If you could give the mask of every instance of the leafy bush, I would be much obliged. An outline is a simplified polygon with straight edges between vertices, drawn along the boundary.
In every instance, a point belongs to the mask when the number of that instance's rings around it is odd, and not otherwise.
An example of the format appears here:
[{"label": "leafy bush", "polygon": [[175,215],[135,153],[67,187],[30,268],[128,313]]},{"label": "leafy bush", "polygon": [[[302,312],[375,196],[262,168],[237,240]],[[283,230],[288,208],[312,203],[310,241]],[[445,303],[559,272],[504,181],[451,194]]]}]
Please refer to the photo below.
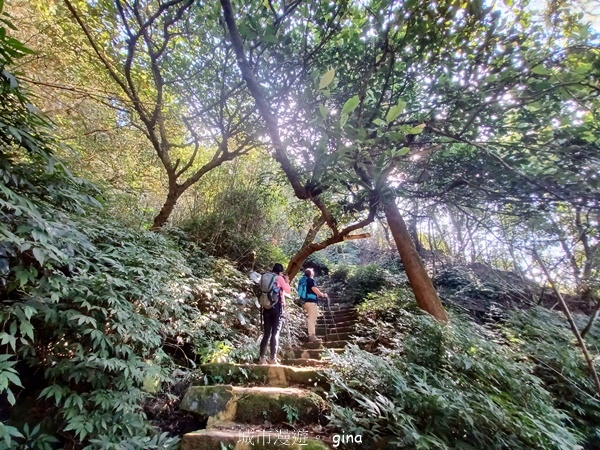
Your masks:
[{"label": "leafy bush", "polygon": [[331,282],[336,283],[347,283],[349,277],[351,273],[351,267],[347,265],[338,265],[330,274],[330,278]]},{"label": "leafy bush", "polygon": [[474,274],[466,269],[459,266],[454,266],[442,270],[437,274],[434,280],[436,285],[457,291],[473,284],[473,283],[477,283],[477,279]]},{"label": "leafy bush", "polygon": [[382,290],[374,293],[370,293],[365,297],[365,301],[358,306],[357,309],[363,318],[368,318],[372,320],[385,321],[392,323],[396,321],[398,317],[404,314],[406,310],[418,311],[412,289],[408,285],[400,287]]},{"label": "leafy bush", "polygon": [[391,286],[386,272],[375,264],[371,264],[364,266],[360,266],[354,269],[348,279],[348,286],[354,302],[357,302],[363,299],[370,293],[378,291],[385,287]]},{"label": "leafy bush", "polygon": [[330,374],[335,402],[330,426],[347,434],[362,434],[364,442],[384,439],[388,448],[425,449],[465,449],[469,448],[504,449],[557,449],[576,448],[582,436],[570,426],[568,416],[554,406],[551,394],[545,389],[541,380],[532,373],[534,368],[521,354],[508,346],[495,343],[487,330],[454,316],[450,326],[441,326],[428,316],[406,310],[397,315],[392,327],[378,323],[382,330],[388,330],[388,348],[382,350],[383,355],[373,355],[353,346],[345,354],[333,356],[334,366]]},{"label": "leafy bush", "polygon": [[[247,294],[238,290],[244,286],[242,275],[220,261],[213,261],[213,272],[223,283],[207,277],[200,279],[194,276],[195,270],[186,263],[183,253],[164,236],[146,232],[127,230],[101,217],[65,219],[63,223],[65,233],[61,237],[47,221],[44,228],[29,228],[14,223],[12,233],[25,244],[38,245],[47,255],[42,264],[19,247],[10,254],[6,287],[1,293],[5,300],[0,318],[6,325],[1,335],[6,369],[0,375],[25,389],[17,401],[11,390],[7,390],[8,401],[16,406],[38,395],[45,400],[46,410],[54,410],[52,428],[93,446],[121,448],[128,445],[139,448],[162,448],[175,443],[164,436],[157,442],[154,430],[146,420],[142,405],[151,392],[167,382],[174,363],[170,355],[189,343],[198,350],[210,348],[214,340],[226,340],[233,345],[252,340],[248,335],[236,332],[237,317],[245,310],[235,302]],[[29,370],[42,371],[42,379],[28,377]],[[16,361],[33,369],[23,371],[13,369]],[[71,256],[63,259],[53,256],[67,248]],[[29,236],[34,235],[44,242],[43,247]],[[233,318],[228,320],[225,311],[233,311]]]},{"label": "leafy bush", "polygon": [[531,292],[539,288],[535,283],[521,278],[517,273],[495,269],[483,264],[475,263],[467,266],[455,266],[444,269],[435,277],[435,283],[455,299],[464,298],[472,298],[477,300],[500,301],[506,303],[511,301],[522,302],[531,302]]},{"label": "leafy bush", "polygon": [[[147,419],[143,407],[146,400],[169,381],[174,362],[170,354],[185,355],[184,361],[194,356],[182,350],[187,346],[206,347],[214,340],[247,341],[250,333],[236,333],[242,306],[233,304],[245,295],[241,274],[217,260],[209,260],[190,243],[181,248],[175,241],[182,238],[128,229],[120,223],[102,216],[94,187],[75,177],[53,156],[57,143],[51,138],[49,125],[36,114],[13,76],[4,69],[0,78],[0,280],[0,421],[0,448],[48,448],[57,436],[69,446],[92,448],[170,448],[177,444],[177,439],[157,431]],[[0,34],[1,56],[7,56],[5,34]],[[223,284],[209,277],[212,272],[227,279]]]},{"label": "leafy bush", "polygon": [[[595,393],[595,387],[580,349],[575,344],[573,335],[563,315],[540,307],[525,311],[518,311],[512,314],[506,327],[503,331],[512,344],[525,352],[534,364],[534,373],[543,380],[545,388],[552,393],[556,407],[567,412],[574,424],[588,436],[588,448],[597,448],[600,444],[600,401]],[[596,326],[586,337],[588,349],[596,356],[600,349],[600,337]],[[585,319],[580,322],[580,330],[585,324]]]},{"label": "leafy bush", "polygon": [[241,189],[227,189],[218,193],[214,201],[215,208],[209,212],[199,213],[182,223],[181,227],[192,235],[197,243],[201,243],[209,254],[219,257],[227,257],[237,262],[239,266],[248,269],[267,269],[272,267],[273,261],[284,261],[285,257],[275,244],[264,238],[276,222],[280,220],[278,207],[281,201],[267,186],[260,185]]}]

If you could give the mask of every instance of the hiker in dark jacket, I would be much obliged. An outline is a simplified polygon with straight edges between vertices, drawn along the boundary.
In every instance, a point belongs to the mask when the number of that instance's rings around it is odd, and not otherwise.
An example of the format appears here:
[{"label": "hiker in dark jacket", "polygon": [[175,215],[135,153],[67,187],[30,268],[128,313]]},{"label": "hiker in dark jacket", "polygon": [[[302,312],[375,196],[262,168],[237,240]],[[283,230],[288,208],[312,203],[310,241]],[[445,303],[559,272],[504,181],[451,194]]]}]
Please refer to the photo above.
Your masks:
[{"label": "hiker in dark jacket", "polygon": [[[282,319],[285,309],[285,294],[290,294],[291,290],[287,276],[284,276],[284,269],[282,265],[278,263],[274,265],[272,272],[277,278],[275,284],[278,295],[277,302],[269,309],[262,308],[263,324],[263,328],[264,334],[260,346],[260,351],[259,364],[279,364],[277,357],[277,353],[280,328],[281,330]],[[269,342],[270,341],[270,358],[267,362],[266,355]]]}]

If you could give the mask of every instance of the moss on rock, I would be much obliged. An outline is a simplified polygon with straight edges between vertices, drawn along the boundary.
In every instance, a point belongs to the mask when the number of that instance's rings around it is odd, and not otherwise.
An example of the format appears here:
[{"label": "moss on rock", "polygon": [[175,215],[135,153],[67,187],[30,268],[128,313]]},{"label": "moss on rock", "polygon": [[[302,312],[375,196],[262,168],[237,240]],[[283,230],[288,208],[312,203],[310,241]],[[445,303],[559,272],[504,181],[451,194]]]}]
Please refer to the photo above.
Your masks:
[{"label": "moss on rock", "polygon": [[253,392],[241,395],[237,401],[236,421],[245,423],[261,424],[266,420],[272,423],[282,423],[290,421],[287,410],[293,411],[294,419],[303,424],[307,424],[319,422],[323,414],[328,408],[327,403],[318,395],[310,391],[301,391],[290,393],[279,393],[274,395],[270,393],[261,393],[253,391]]},{"label": "moss on rock", "polygon": [[233,398],[233,387],[228,385],[224,386],[193,386],[189,388],[181,402],[180,409],[194,413],[204,417],[215,416],[226,409],[227,403]]}]

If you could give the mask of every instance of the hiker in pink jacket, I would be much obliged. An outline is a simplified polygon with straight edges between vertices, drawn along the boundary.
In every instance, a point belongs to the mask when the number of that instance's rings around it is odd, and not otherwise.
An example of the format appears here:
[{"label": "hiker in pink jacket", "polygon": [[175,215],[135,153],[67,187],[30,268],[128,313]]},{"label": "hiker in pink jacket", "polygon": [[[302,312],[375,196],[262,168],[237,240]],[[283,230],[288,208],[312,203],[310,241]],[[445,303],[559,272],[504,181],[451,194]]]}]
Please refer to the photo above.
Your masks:
[{"label": "hiker in pink jacket", "polygon": [[[291,289],[289,285],[289,278],[284,273],[284,269],[282,265],[278,263],[273,266],[272,274],[277,277],[274,290],[278,296],[277,300],[270,309],[262,308],[264,334],[260,346],[260,353],[259,364],[280,364],[277,358],[277,354],[279,339],[279,334],[285,309],[285,296],[291,294]],[[270,359],[267,361],[266,357],[267,347],[270,340]]]}]

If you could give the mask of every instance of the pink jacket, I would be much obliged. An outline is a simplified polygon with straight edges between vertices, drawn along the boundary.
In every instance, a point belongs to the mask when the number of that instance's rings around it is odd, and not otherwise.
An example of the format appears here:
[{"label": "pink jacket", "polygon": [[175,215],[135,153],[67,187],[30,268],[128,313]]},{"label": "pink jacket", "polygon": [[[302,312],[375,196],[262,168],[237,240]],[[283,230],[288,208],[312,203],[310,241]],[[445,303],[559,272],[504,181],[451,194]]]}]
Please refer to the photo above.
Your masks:
[{"label": "pink jacket", "polygon": [[282,293],[280,301],[281,301],[281,306],[285,308],[285,295],[282,294],[284,293],[290,294],[291,290],[290,286],[285,280],[282,276],[278,276],[276,283],[276,284],[280,289]]}]

